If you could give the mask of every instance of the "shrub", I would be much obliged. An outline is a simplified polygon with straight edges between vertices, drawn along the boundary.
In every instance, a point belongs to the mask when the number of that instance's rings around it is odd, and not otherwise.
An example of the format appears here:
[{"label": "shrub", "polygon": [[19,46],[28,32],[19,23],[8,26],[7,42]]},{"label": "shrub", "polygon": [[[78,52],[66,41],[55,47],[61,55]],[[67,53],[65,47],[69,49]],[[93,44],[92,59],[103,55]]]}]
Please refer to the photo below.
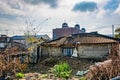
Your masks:
[{"label": "shrub", "polygon": [[42,78],[48,78],[48,74],[43,74],[39,77]]},{"label": "shrub", "polygon": [[23,78],[25,75],[23,73],[19,72],[20,73],[16,73],[16,77],[19,78]]},{"label": "shrub", "polygon": [[72,71],[70,67],[67,63],[60,63],[56,65],[52,68],[52,72],[58,77],[66,78],[70,77]]},{"label": "shrub", "polygon": [[15,57],[15,58],[11,56],[17,55],[17,53],[15,53],[20,51],[18,49],[20,48],[14,47],[11,48],[9,50],[9,48],[4,51],[0,53],[0,76],[7,76],[8,74],[11,75],[12,73],[12,75],[19,71],[20,72],[22,72],[26,70],[27,68],[27,64],[25,63],[21,63],[20,59],[18,58],[20,57]]},{"label": "shrub", "polygon": [[85,77],[81,77],[80,80],[87,80]]}]

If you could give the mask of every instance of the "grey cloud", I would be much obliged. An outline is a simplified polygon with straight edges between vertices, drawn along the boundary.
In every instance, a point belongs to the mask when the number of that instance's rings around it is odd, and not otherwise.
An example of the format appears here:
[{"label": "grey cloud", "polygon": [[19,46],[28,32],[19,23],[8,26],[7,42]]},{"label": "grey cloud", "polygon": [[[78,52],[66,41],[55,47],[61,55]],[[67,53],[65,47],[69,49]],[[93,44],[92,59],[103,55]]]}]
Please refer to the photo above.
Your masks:
[{"label": "grey cloud", "polygon": [[92,12],[97,9],[97,4],[94,2],[87,2],[83,1],[83,2],[78,3],[73,7],[73,11],[79,11],[84,12],[88,11]]},{"label": "grey cloud", "polygon": [[20,6],[18,2],[16,2],[8,1],[7,3],[11,8],[16,9],[20,9]]},{"label": "grey cloud", "polygon": [[57,1],[58,0],[23,0],[27,3],[29,3],[35,5],[41,3],[45,3],[50,5],[50,7],[55,8],[58,6]]},{"label": "grey cloud", "polygon": [[8,0],[0,0],[0,6],[1,4],[0,11],[0,18],[10,19],[14,20],[12,19],[16,19],[16,17],[20,16],[21,17],[25,15],[24,11],[22,10],[20,2],[19,2],[16,0],[10,0],[12,1]]},{"label": "grey cloud", "polygon": [[2,6],[1,7],[4,5],[4,6],[8,6],[12,9],[21,9],[21,5],[19,4],[23,1],[13,0],[1,0],[0,2]]},{"label": "grey cloud", "polygon": [[8,19],[12,20],[11,19],[13,20],[14,18],[15,20],[17,16],[15,15],[5,14],[1,14],[0,12],[0,18],[4,18]]}]

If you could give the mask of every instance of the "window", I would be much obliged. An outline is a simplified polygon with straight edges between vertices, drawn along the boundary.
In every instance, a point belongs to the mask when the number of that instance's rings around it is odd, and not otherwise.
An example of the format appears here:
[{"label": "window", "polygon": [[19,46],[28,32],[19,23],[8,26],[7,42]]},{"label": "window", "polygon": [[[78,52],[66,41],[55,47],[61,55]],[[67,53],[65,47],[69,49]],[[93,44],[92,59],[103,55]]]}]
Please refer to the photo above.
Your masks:
[{"label": "window", "polygon": [[7,38],[7,42],[11,41],[10,40],[10,38]]},{"label": "window", "polygon": [[72,56],[73,52],[73,49],[75,48],[63,48],[62,51],[64,55],[68,56]]},{"label": "window", "polygon": [[5,43],[0,43],[0,48],[5,48]]}]

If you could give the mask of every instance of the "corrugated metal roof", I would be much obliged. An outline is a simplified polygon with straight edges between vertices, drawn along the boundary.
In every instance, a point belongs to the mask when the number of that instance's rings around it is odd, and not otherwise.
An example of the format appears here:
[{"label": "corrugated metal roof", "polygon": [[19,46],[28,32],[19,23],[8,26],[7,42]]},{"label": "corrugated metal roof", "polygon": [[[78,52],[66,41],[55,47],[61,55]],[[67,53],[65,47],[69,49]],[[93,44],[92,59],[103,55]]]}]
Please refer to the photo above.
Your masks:
[{"label": "corrugated metal roof", "polygon": [[13,36],[12,39],[15,40],[25,40],[25,36]]},{"label": "corrugated metal roof", "polygon": [[[18,36],[13,36],[12,39],[15,40],[26,40],[24,39],[28,36],[22,36],[16,35]],[[44,38],[42,39],[50,40],[50,37],[49,36],[45,34],[46,35],[36,35],[35,37],[38,38]],[[31,37],[34,37],[34,36],[31,35]]]}]

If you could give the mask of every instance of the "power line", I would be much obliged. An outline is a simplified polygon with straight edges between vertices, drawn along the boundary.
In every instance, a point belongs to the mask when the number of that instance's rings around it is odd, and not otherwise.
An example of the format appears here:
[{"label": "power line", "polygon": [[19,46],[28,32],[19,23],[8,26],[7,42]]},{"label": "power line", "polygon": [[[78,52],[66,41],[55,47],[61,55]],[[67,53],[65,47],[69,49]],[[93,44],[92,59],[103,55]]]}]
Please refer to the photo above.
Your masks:
[{"label": "power line", "polygon": [[103,26],[91,29],[88,30],[93,30],[102,29],[106,28],[111,27],[111,33],[112,31],[111,35],[112,33],[112,37],[114,37],[115,27],[120,27],[120,24],[111,24],[113,25]]},{"label": "power line", "polygon": [[41,33],[53,33],[51,32],[38,32]]},{"label": "power line", "polygon": [[88,30],[92,30],[101,29],[108,27],[112,27],[110,26],[114,25],[114,27],[120,26],[120,24],[114,24],[110,25],[102,26],[96,28],[90,29]]},{"label": "power line", "polygon": [[35,27],[32,29],[34,30],[38,28],[38,27],[42,28],[39,26],[42,25],[42,24],[52,18],[47,18],[41,22]]}]

